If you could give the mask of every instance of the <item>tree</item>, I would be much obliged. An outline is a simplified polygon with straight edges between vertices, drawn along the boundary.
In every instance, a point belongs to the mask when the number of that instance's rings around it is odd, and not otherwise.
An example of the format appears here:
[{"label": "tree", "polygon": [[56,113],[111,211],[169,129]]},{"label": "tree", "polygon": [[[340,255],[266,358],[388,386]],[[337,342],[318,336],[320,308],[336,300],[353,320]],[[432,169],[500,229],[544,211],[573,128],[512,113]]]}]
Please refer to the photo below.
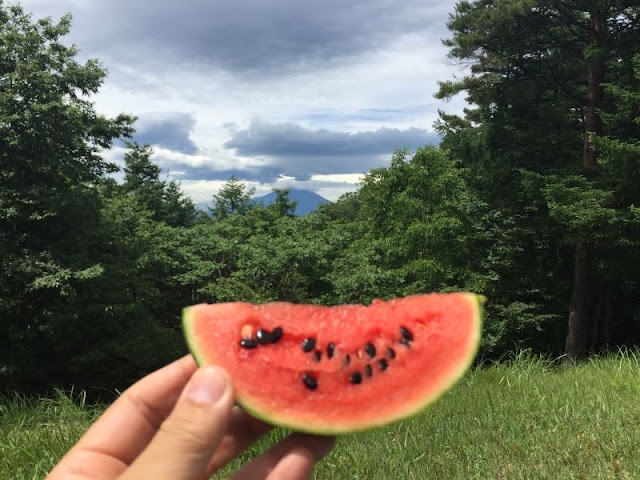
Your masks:
[{"label": "tree", "polygon": [[52,371],[63,368],[64,359],[57,357],[54,340],[73,330],[78,317],[71,307],[74,301],[86,301],[86,284],[101,275],[103,269],[91,256],[100,241],[98,225],[100,205],[98,187],[104,175],[117,169],[100,157],[100,151],[111,146],[114,139],[132,134],[132,117],[123,114],[111,119],[96,113],[88,97],[98,90],[107,73],[96,60],[77,62],[77,48],[64,45],[62,38],[69,32],[71,16],[64,16],[57,24],[46,18],[35,21],[18,6],[0,4],[0,365],[0,369],[16,377],[22,374],[46,378]]},{"label": "tree", "polygon": [[298,203],[297,201],[290,201],[289,194],[291,193],[291,189],[273,189],[273,191],[276,195],[275,201],[270,206],[277,211],[281,216],[287,216],[291,217],[294,216],[296,207]]},{"label": "tree", "polygon": [[637,273],[640,269],[640,134],[638,127],[640,123],[640,54],[636,54],[631,62],[618,66],[632,70],[623,82],[602,84],[610,105],[602,114],[604,136],[593,135],[590,139],[598,158],[598,175],[589,187],[600,196],[599,210],[600,223],[606,225],[598,242],[597,258],[605,258],[607,262],[599,261],[594,266],[594,276],[600,288],[592,325],[593,333],[591,337],[599,338],[603,344],[618,343],[631,343],[640,339],[640,317],[638,313],[640,305],[640,284]]},{"label": "tree", "polygon": [[196,210],[193,201],[183,195],[177,182],[173,180],[167,182],[160,179],[161,168],[150,160],[154,150],[148,145],[140,145],[135,142],[127,142],[128,150],[124,157],[125,165],[124,169],[125,175],[122,187],[124,194],[134,196],[141,205],[152,213],[153,220],[166,222],[169,226],[180,227],[190,226],[195,222]]},{"label": "tree", "polygon": [[255,193],[255,188],[247,189],[245,184],[232,175],[228,180],[221,188],[218,193],[213,195],[214,205],[208,209],[213,217],[219,221],[233,214],[238,214],[242,215],[248,212],[252,207],[254,203],[252,197]]},{"label": "tree", "polygon": [[317,215],[325,216],[333,220],[341,220],[349,222],[352,222],[356,220],[360,206],[358,200],[357,192],[347,192],[339,197],[335,202],[320,204],[314,213]]},{"label": "tree", "polygon": [[442,151],[436,148],[419,148],[412,156],[408,150],[399,150],[394,153],[390,167],[374,169],[364,177],[358,196],[358,220],[362,222],[363,232],[357,236],[343,258],[336,260],[339,266],[332,279],[343,301],[369,301],[376,296],[387,297],[439,290],[470,288],[477,291],[482,289],[483,285],[474,284],[478,279],[474,272],[476,254],[472,214],[478,203],[467,187],[463,177],[463,171]]},{"label": "tree", "polygon": [[[553,285],[569,289],[570,303],[564,351],[569,358],[575,358],[587,349],[592,331],[593,316],[600,289],[594,284],[593,267],[607,258],[597,257],[607,222],[583,223],[577,231],[559,219],[558,198],[573,211],[572,216],[594,219],[603,201],[601,185],[592,183],[600,176],[597,154],[590,139],[606,134],[601,116],[610,106],[602,86],[604,79],[615,84],[624,80],[633,54],[637,51],[640,38],[640,8],[633,2],[606,0],[598,2],[548,0],[459,1],[448,25],[454,36],[445,42],[453,58],[471,62],[471,73],[459,81],[442,83],[439,96],[445,98],[462,91],[468,92],[468,101],[477,107],[467,109],[464,120],[443,114],[439,128],[445,135],[445,145],[468,153],[467,160],[474,159],[469,165],[480,178],[475,181],[497,211],[507,213],[518,225],[519,231],[531,231],[535,246],[526,257],[537,260],[535,269],[553,276]],[[470,149],[482,137],[485,154]],[[530,277],[531,284],[543,285],[541,277]],[[573,258],[567,256],[569,243],[573,245]],[[558,292],[554,297],[561,298],[564,293]],[[567,267],[574,269],[569,277]]]}]

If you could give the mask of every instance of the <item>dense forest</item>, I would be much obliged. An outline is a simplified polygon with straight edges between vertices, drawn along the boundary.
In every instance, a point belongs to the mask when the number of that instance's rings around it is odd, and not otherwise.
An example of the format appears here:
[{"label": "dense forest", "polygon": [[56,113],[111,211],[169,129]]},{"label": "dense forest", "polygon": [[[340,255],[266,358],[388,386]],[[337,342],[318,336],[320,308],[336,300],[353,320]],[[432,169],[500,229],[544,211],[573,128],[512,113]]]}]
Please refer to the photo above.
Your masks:
[{"label": "dense forest", "polygon": [[123,114],[111,119],[96,112],[90,98],[105,82],[106,72],[97,59],[79,63],[76,49],[62,42],[71,27],[70,15],[57,22],[33,19],[18,6],[0,4],[0,389],[41,390],[57,384],[114,390],[186,352],[180,329],[181,308],[199,302],[280,300],[331,305],[435,291],[473,290],[489,297],[480,356],[491,359],[525,348],[575,360],[586,354],[640,343],[640,7],[631,0],[460,0],[450,17],[448,45],[451,61],[468,64],[468,75],[454,81],[443,79],[437,97],[466,95],[469,106],[461,117],[442,111],[436,125],[442,144],[411,151],[398,148],[388,166],[367,172],[359,189],[303,217],[294,216],[295,205],[281,189],[273,206],[254,205],[249,188],[234,177],[212,198],[209,212],[200,212],[175,181],[163,180],[150,146],[128,142],[122,181],[113,180],[118,167],[104,160],[102,151],[132,136],[135,117]]}]

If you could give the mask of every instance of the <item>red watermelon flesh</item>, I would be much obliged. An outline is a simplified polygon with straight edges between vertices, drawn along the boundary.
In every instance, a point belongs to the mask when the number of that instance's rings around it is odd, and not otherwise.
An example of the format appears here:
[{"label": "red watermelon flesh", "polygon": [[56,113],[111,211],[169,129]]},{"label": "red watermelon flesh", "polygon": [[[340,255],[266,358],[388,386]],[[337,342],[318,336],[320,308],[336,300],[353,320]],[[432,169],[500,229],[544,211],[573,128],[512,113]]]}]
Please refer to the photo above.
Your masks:
[{"label": "red watermelon flesh", "polygon": [[186,308],[183,313],[183,325],[188,345],[198,364],[216,364],[227,370],[232,378],[237,402],[252,414],[269,422],[296,430],[322,434],[346,433],[384,425],[410,416],[436,400],[462,376],[475,358],[480,337],[483,296],[468,293],[416,295],[387,301],[376,300],[371,305],[313,306],[280,302],[258,305],[244,303],[202,304]]}]

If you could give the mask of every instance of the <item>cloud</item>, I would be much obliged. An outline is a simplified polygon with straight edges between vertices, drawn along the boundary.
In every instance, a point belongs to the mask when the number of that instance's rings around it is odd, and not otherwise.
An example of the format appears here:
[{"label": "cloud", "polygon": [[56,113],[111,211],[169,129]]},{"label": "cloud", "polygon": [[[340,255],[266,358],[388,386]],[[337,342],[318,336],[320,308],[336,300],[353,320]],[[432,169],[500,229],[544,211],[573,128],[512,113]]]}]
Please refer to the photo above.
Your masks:
[{"label": "cloud", "polygon": [[236,154],[242,156],[258,156],[262,155],[275,156],[320,156],[324,157],[341,156],[374,155],[390,153],[396,148],[407,147],[414,149],[428,143],[432,144],[440,142],[436,134],[420,128],[411,128],[404,130],[383,127],[377,130],[353,133],[333,131],[322,129],[312,130],[293,123],[272,124],[253,120],[249,128],[234,132],[232,138],[223,146],[235,150]]},{"label": "cloud", "polygon": [[236,155],[244,157],[263,157],[270,170],[274,170],[283,175],[291,175],[298,179],[309,179],[312,175],[325,174],[361,173],[378,166],[389,158],[394,149],[406,147],[412,150],[427,144],[437,144],[439,140],[437,134],[418,128],[399,129],[382,127],[376,130],[352,133],[318,129],[314,130],[290,123],[272,124],[254,120],[247,129],[239,130],[232,133],[232,137],[224,146],[235,151]]},{"label": "cloud", "polygon": [[177,112],[155,112],[140,115],[138,120],[135,125],[136,129],[133,140],[141,144],[147,144],[164,148],[174,151],[186,154],[195,154],[198,150],[198,146],[190,139],[190,134],[196,123],[195,118],[189,114]]},{"label": "cloud", "polygon": [[[74,18],[67,44],[75,43],[80,49],[80,60],[99,57],[110,74],[95,102],[97,110],[110,116],[126,111],[138,116],[136,141],[154,145],[154,159],[168,175],[203,191],[228,179],[230,174],[264,188],[281,184],[287,176],[297,185],[334,191],[355,188],[351,182],[337,182],[337,175],[361,174],[376,167],[388,165],[393,149],[438,143],[438,138],[428,128],[437,117],[437,105],[431,98],[439,80],[449,78],[453,70],[445,64],[445,50],[439,39],[449,36],[444,23],[456,0],[366,0],[310,2],[295,0],[236,0],[229,2],[194,0],[184,3],[166,0],[112,0],[103,3],[92,0],[20,0],[27,11],[35,11],[35,18],[72,12]],[[464,101],[448,105],[447,112],[461,111]],[[334,178],[323,186],[318,178]]]},{"label": "cloud", "polygon": [[318,124],[324,124],[352,122],[359,122],[372,124],[379,123],[387,123],[404,122],[415,119],[424,119],[424,117],[432,114],[440,106],[433,103],[428,104],[418,105],[402,108],[363,108],[352,111],[344,109],[316,109],[310,112],[306,112],[299,118],[307,123]]},{"label": "cloud", "polygon": [[226,158],[222,158],[210,152],[200,152],[196,155],[186,154],[163,148],[154,148],[152,158],[153,162],[160,166],[164,174],[172,178],[182,181],[196,181],[201,180],[206,182],[225,181],[233,175],[246,181],[267,182],[275,181],[280,176],[280,170],[278,166],[270,164],[264,160],[256,159],[238,159],[234,162]]},{"label": "cloud", "polygon": [[[233,175],[244,180],[261,183],[272,183],[284,177],[302,181],[330,176],[365,173],[374,168],[387,165],[394,149],[408,147],[411,151],[428,144],[437,144],[439,140],[436,134],[420,128],[399,129],[382,127],[376,130],[351,133],[319,129],[314,130],[290,123],[275,124],[253,121],[248,128],[228,130],[231,136],[224,146],[227,150],[208,152],[199,150],[197,155],[166,146],[154,149],[153,160],[170,176],[184,180],[218,181],[227,179]],[[180,143],[186,135],[179,135],[175,141],[163,143]],[[164,131],[160,128],[149,128],[154,135]],[[157,122],[149,122],[154,127]]]},{"label": "cloud", "polygon": [[[54,12],[72,11],[75,19],[73,30],[82,40],[81,45],[102,57],[148,64],[158,60],[165,64],[170,58],[172,66],[188,64],[213,66],[228,71],[278,74],[291,70],[305,69],[337,59],[345,59],[378,49],[397,36],[434,29],[444,32],[444,27],[439,20],[451,6],[436,0],[410,0],[403,2],[392,0],[326,0],[322,2],[302,2],[298,0],[241,0],[227,1],[193,0],[183,3],[172,0],[156,0],[151,3],[141,0],[112,0],[108,2],[96,2],[92,0],[57,0]],[[31,0],[40,10],[42,2]]]},{"label": "cloud", "polygon": [[265,167],[261,169],[251,168],[234,168],[218,169],[207,167],[186,167],[182,164],[165,165],[165,170],[173,177],[183,180],[225,181],[234,176],[244,181],[269,183],[277,180],[280,175],[280,170],[276,168]]}]

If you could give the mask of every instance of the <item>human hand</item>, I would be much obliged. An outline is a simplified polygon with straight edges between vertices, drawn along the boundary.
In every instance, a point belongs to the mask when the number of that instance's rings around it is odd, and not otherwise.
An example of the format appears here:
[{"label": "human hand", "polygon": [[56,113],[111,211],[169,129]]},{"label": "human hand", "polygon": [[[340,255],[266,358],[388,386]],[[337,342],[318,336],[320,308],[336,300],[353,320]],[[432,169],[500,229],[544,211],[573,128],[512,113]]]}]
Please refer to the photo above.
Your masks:
[{"label": "human hand", "polygon": [[[250,416],[234,405],[232,384],[225,371],[217,367],[207,366],[198,369],[191,356],[187,356],[145,377],[122,394],[95,423],[50,473],[46,480],[132,480],[198,480],[207,478],[253,443],[270,429],[268,425]],[[255,458],[233,475],[231,479],[272,480],[294,480],[311,478],[314,464],[327,454],[335,442],[335,438],[293,434],[263,454]]]}]

